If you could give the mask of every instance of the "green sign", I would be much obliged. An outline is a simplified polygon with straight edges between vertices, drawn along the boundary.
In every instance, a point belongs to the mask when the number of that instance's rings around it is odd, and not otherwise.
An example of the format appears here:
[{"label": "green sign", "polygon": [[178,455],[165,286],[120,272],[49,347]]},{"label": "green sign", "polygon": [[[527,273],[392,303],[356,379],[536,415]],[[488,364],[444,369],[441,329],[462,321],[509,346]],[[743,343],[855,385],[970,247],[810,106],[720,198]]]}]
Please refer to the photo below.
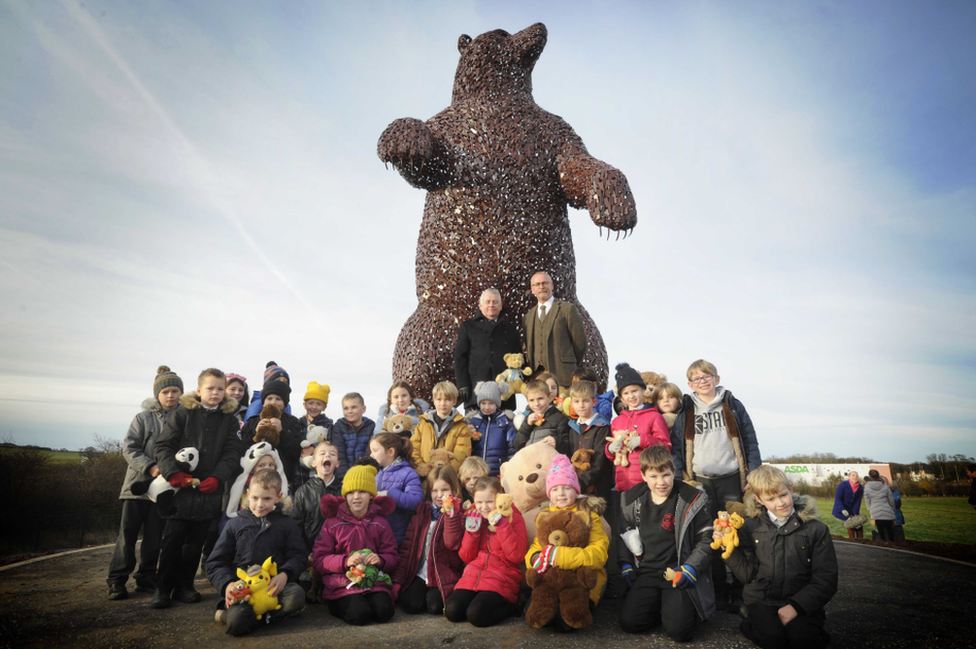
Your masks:
[{"label": "green sign", "polygon": [[810,473],[808,467],[804,465],[787,465],[784,469],[784,473]]}]

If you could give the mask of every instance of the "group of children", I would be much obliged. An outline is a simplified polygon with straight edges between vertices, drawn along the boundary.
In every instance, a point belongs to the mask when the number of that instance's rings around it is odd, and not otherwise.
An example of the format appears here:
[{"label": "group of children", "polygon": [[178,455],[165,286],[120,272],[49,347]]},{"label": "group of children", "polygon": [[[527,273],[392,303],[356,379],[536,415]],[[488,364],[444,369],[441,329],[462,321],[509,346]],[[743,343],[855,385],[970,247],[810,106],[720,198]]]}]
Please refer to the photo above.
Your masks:
[{"label": "group of children", "polygon": [[[596,576],[588,598],[592,610],[606,590],[608,555],[614,545],[620,577],[627,588],[620,610],[620,626],[635,634],[660,625],[675,641],[689,641],[699,623],[741,591],[742,631],[759,646],[823,646],[824,607],[837,588],[837,566],[829,534],[809,501],[794,500],[785,474],[762,463],[753,425],[744,407],[722,386],[715,366],[699,359],[688,368],[690,396],[670,382],[648,387],[641,374],[626,364],[617,365],[614,393],[599,393],[592,371],[578,370],[567,393],[546,372],[525,384],[526,412],[502,412],[499,385],[488,381],[475,387],[478,409],[464,415],[456,409],[458,391],[449,381],[434,386],[430,408],[403,381],[392,385],[376,422],[366,417],[364,399],[355,392],[342,397],[342,420],[326,418],[329,386],[310,382],[302,419],[289,414],[290,378],[271,362],[247,418],[247,380],[212,368],[200,373],[196,393],[182,395],[182,380],[163,365],[156,374],[154,396],[132,423],[124,448],[128,463],[121,530],[109,574],[109,599],[126,598],[125,582],[135,567],[134,542],[141,526],[144,537],[136,590],[153,591],[152,607],[201,600],[192,582],[202,553],[207,578],[222,597],[215,617],[235,636],[301,611],[307,601],[327,603],[331,614],[353,625],[389,621],[398,603],[405,613],[443,614],[449,620],[487,627],[526,610],[530,624],[568,630],[588,625],[589,613],[558,607],[550,612],[526,602],[523,572],[545,582],[548,571],[590,571]],[[588,537],[571,547],[553,537],[529,538],[523,513],[512,505],[507,516],[498,515],[500,466],[531,444],[548,444],[556,452],[545,476],[546,512],[582,515]],[[274,568],[266,589],[279,603],[259,618],[250,604],[238,602],[239,577],[270,559]],[[712,522],[727,503],[745,501],[739,548],[725,558],[712,548],[724,531]],[[151,502],[131,494],[130,484],[158,476],[176,490],[164,520]],[[413,427],[394,432],[384,425],[392,415],[407,415]],[[191,447],[197,455],[190,465],[178,463],[178,453]],[[261,408],[270,402],[282,411],[278,417],[262,417]]]}]

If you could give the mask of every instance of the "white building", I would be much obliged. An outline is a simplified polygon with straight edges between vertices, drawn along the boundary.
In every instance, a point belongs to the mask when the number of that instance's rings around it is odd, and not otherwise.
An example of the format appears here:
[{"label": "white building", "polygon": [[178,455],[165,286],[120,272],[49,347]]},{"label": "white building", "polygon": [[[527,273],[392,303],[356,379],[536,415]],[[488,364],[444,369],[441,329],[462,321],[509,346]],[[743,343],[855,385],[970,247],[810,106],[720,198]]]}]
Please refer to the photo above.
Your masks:
[{"label": "white building", "polygon": [[892,479],[890,468],[888,464],[778,464],[766,463],[782,470],[794,484],[805,483],[815,486],[820,486],[829,479],[830,475],[837,475],[846,478],[851,471],[856,471],[862,479],[866,476],[871,469],[875,469],[883,476]]}]

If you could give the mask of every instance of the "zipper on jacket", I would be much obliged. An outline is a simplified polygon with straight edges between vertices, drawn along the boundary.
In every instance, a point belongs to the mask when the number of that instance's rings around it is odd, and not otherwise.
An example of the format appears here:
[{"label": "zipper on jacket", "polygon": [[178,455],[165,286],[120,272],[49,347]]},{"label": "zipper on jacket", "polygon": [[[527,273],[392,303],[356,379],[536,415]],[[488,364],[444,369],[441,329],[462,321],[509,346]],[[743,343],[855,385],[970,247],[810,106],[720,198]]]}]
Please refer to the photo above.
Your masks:
[{"label": "zipper on jacket", "polygon": [[486,556],[484,568],[480,571],[479,571],[475,586],[475,591],[480,586],[480,582],[483,574],[488,569],[490,558],[491,551],[490,542],[491,537],[489,531],[486,546]]}]

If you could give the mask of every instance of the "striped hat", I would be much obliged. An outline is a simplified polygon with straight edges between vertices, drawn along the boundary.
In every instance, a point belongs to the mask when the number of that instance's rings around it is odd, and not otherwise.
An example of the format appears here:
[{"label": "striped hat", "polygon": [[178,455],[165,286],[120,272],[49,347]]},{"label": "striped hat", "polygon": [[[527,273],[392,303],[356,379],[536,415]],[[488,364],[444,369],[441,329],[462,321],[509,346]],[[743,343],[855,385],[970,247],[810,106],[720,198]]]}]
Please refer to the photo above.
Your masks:
[{"label": "striped hat", "polygon": [[266,369],[264,373],[264,382],[265,384],[283,377],[290,383],[290,376],[284,369],[277,365],[275,361],[269,361],[266,365]]},{"label": "striped hat", "polygon": [[159,393],[164,389],[170,387],[178,387],[182,393],[184,389],[183,380],[167,366],[162,365],[158,367],[153,386],[153,393],[155,398],[158,398]]}]

